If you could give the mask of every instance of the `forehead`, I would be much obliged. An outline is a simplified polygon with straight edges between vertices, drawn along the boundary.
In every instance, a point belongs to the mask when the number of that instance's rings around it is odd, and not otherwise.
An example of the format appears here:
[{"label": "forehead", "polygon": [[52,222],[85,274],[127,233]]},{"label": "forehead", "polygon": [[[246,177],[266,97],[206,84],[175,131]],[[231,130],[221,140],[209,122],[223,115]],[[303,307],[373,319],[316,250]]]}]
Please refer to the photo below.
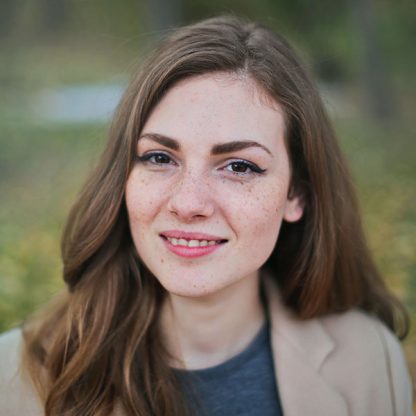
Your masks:
[{"label": "forehead", "polygon": [[214,143],[235,140],[254,140],[273,147],[284,137],[284,117],[282,107],[266,94],[250,76],[246,75],[223,73],[213,73],[187,78],[174,85],[163,97],[150,115],[141,133],[156,133],[171,137],[181,142],[191,142],[196,140],[200,143]]}]

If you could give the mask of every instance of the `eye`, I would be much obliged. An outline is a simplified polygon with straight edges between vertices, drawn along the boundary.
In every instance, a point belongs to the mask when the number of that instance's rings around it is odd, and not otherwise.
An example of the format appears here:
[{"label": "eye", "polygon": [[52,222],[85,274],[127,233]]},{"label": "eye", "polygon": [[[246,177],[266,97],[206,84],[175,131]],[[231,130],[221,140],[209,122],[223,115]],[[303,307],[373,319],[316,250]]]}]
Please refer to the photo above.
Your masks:
[{"label": "eye", "polygon": [[150,152],[140,156],[136,156],[136,160],[139,162],[148,163],[155,165],[161,165],[175,163],[172,159],[168,154],[160,152]]},{"label": "eye", "polygon": [[226,164],[225,170],[226,170],[240,176],[252,174],[260,174],[264,173],[267,169],[262,169],[253,163],[243,160],[235,160],[237,161],[233,161],[227,165]]}]

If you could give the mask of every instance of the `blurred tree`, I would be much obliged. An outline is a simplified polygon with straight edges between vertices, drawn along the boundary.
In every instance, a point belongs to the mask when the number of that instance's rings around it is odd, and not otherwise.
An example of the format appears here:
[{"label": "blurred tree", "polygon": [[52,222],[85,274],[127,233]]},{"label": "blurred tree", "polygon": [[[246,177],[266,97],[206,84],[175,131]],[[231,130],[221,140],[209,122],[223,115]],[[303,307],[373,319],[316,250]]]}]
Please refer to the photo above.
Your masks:
[{"label": "blurred tree", "polygon": [[395,95],[389,78],[387,73],[379,40],[377,34],[376,21],[373,2],[372,0],[348,0],[356,26],[362,42],[362,47],[361,62],[363,82],[366,93],[370,111],[377,121],[381,122],[392,121],[397,115],[397,107]]},{"label": "blurred tree", "polygon": [[160,32],[183,24],[184,15],[183,10],[183,5],[181,0],[171,0],[167,1],[163,0],[145,0],[146,7],[148,14],[150,22],[150,29],[160,33]]},{"label": "blurred tree", "polygon": [[1,0],[0,5],[0,37],[2,37],[9,33],[14,24],[18,9],[19,5],[18,1],[14,0]]},{"label": "blurred tree", "polygon": [[69,7],[68,0],[40,0],[41,8],[41,23],[42,31],[47,35],[53,35],[59,32],[62,32],[66,30],[66,25],[68,21],[68,11]]},{"label": "blurred tree", "polygon": [[331,82],[344,82],[351,76],[352,72],[350,63],[354,59],[350,59],[354,52],[354,45],[353,38],[348,35],[348,25],[346,1],[342,0],[336,2],[329,0],[321,0],[312,4],[307,0],[278,1],[268,0],[271,19],[274,28],[285,33],[303,49],[309,52],[309,56],[313,57],[312,65],[315,72],[321,79]]}]

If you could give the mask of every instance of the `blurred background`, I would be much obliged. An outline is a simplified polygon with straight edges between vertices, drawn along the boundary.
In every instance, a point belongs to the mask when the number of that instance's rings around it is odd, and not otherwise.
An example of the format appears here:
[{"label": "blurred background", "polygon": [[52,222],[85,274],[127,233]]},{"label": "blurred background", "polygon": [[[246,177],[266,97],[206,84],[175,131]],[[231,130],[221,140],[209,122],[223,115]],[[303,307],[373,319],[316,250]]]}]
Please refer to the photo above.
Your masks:
[{"label": "blurred background", "polygon": [[[62,288],[59,246],[60,234],[68,211],[88,171],[97,159],[105,141],[110,118],[122,91],[144,53],[149,50],[157,39],[175,26],[223,13],[231,13],[263,22],[287,36],[303,57],[318,80],[321,92],[353,171],[362,207],[366,232],[377,262],[389,286],[406,304],[415,323],[416,315],[416,142],[415,138],[416,80],[414,70],[416,63],[416,2],[412,0],[255,0],[0,0],[0,332],[15,326]],[[416,331],[412,330],[404,345],[408,363],[416,381]]]}]

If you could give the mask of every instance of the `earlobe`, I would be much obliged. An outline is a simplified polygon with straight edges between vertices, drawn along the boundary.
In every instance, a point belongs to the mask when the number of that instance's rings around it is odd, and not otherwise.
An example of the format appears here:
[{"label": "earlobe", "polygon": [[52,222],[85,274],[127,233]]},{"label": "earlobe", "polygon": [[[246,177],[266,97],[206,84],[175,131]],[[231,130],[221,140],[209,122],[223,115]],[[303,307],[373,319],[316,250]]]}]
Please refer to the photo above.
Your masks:
[{"label": "earlobe", "polygon": [[295,222],[301,219],[303,214],[304,208],[303,200],[300,196],[295,196],[290,199],[287,200],[284,214],[283,219],[288,222]]}]

